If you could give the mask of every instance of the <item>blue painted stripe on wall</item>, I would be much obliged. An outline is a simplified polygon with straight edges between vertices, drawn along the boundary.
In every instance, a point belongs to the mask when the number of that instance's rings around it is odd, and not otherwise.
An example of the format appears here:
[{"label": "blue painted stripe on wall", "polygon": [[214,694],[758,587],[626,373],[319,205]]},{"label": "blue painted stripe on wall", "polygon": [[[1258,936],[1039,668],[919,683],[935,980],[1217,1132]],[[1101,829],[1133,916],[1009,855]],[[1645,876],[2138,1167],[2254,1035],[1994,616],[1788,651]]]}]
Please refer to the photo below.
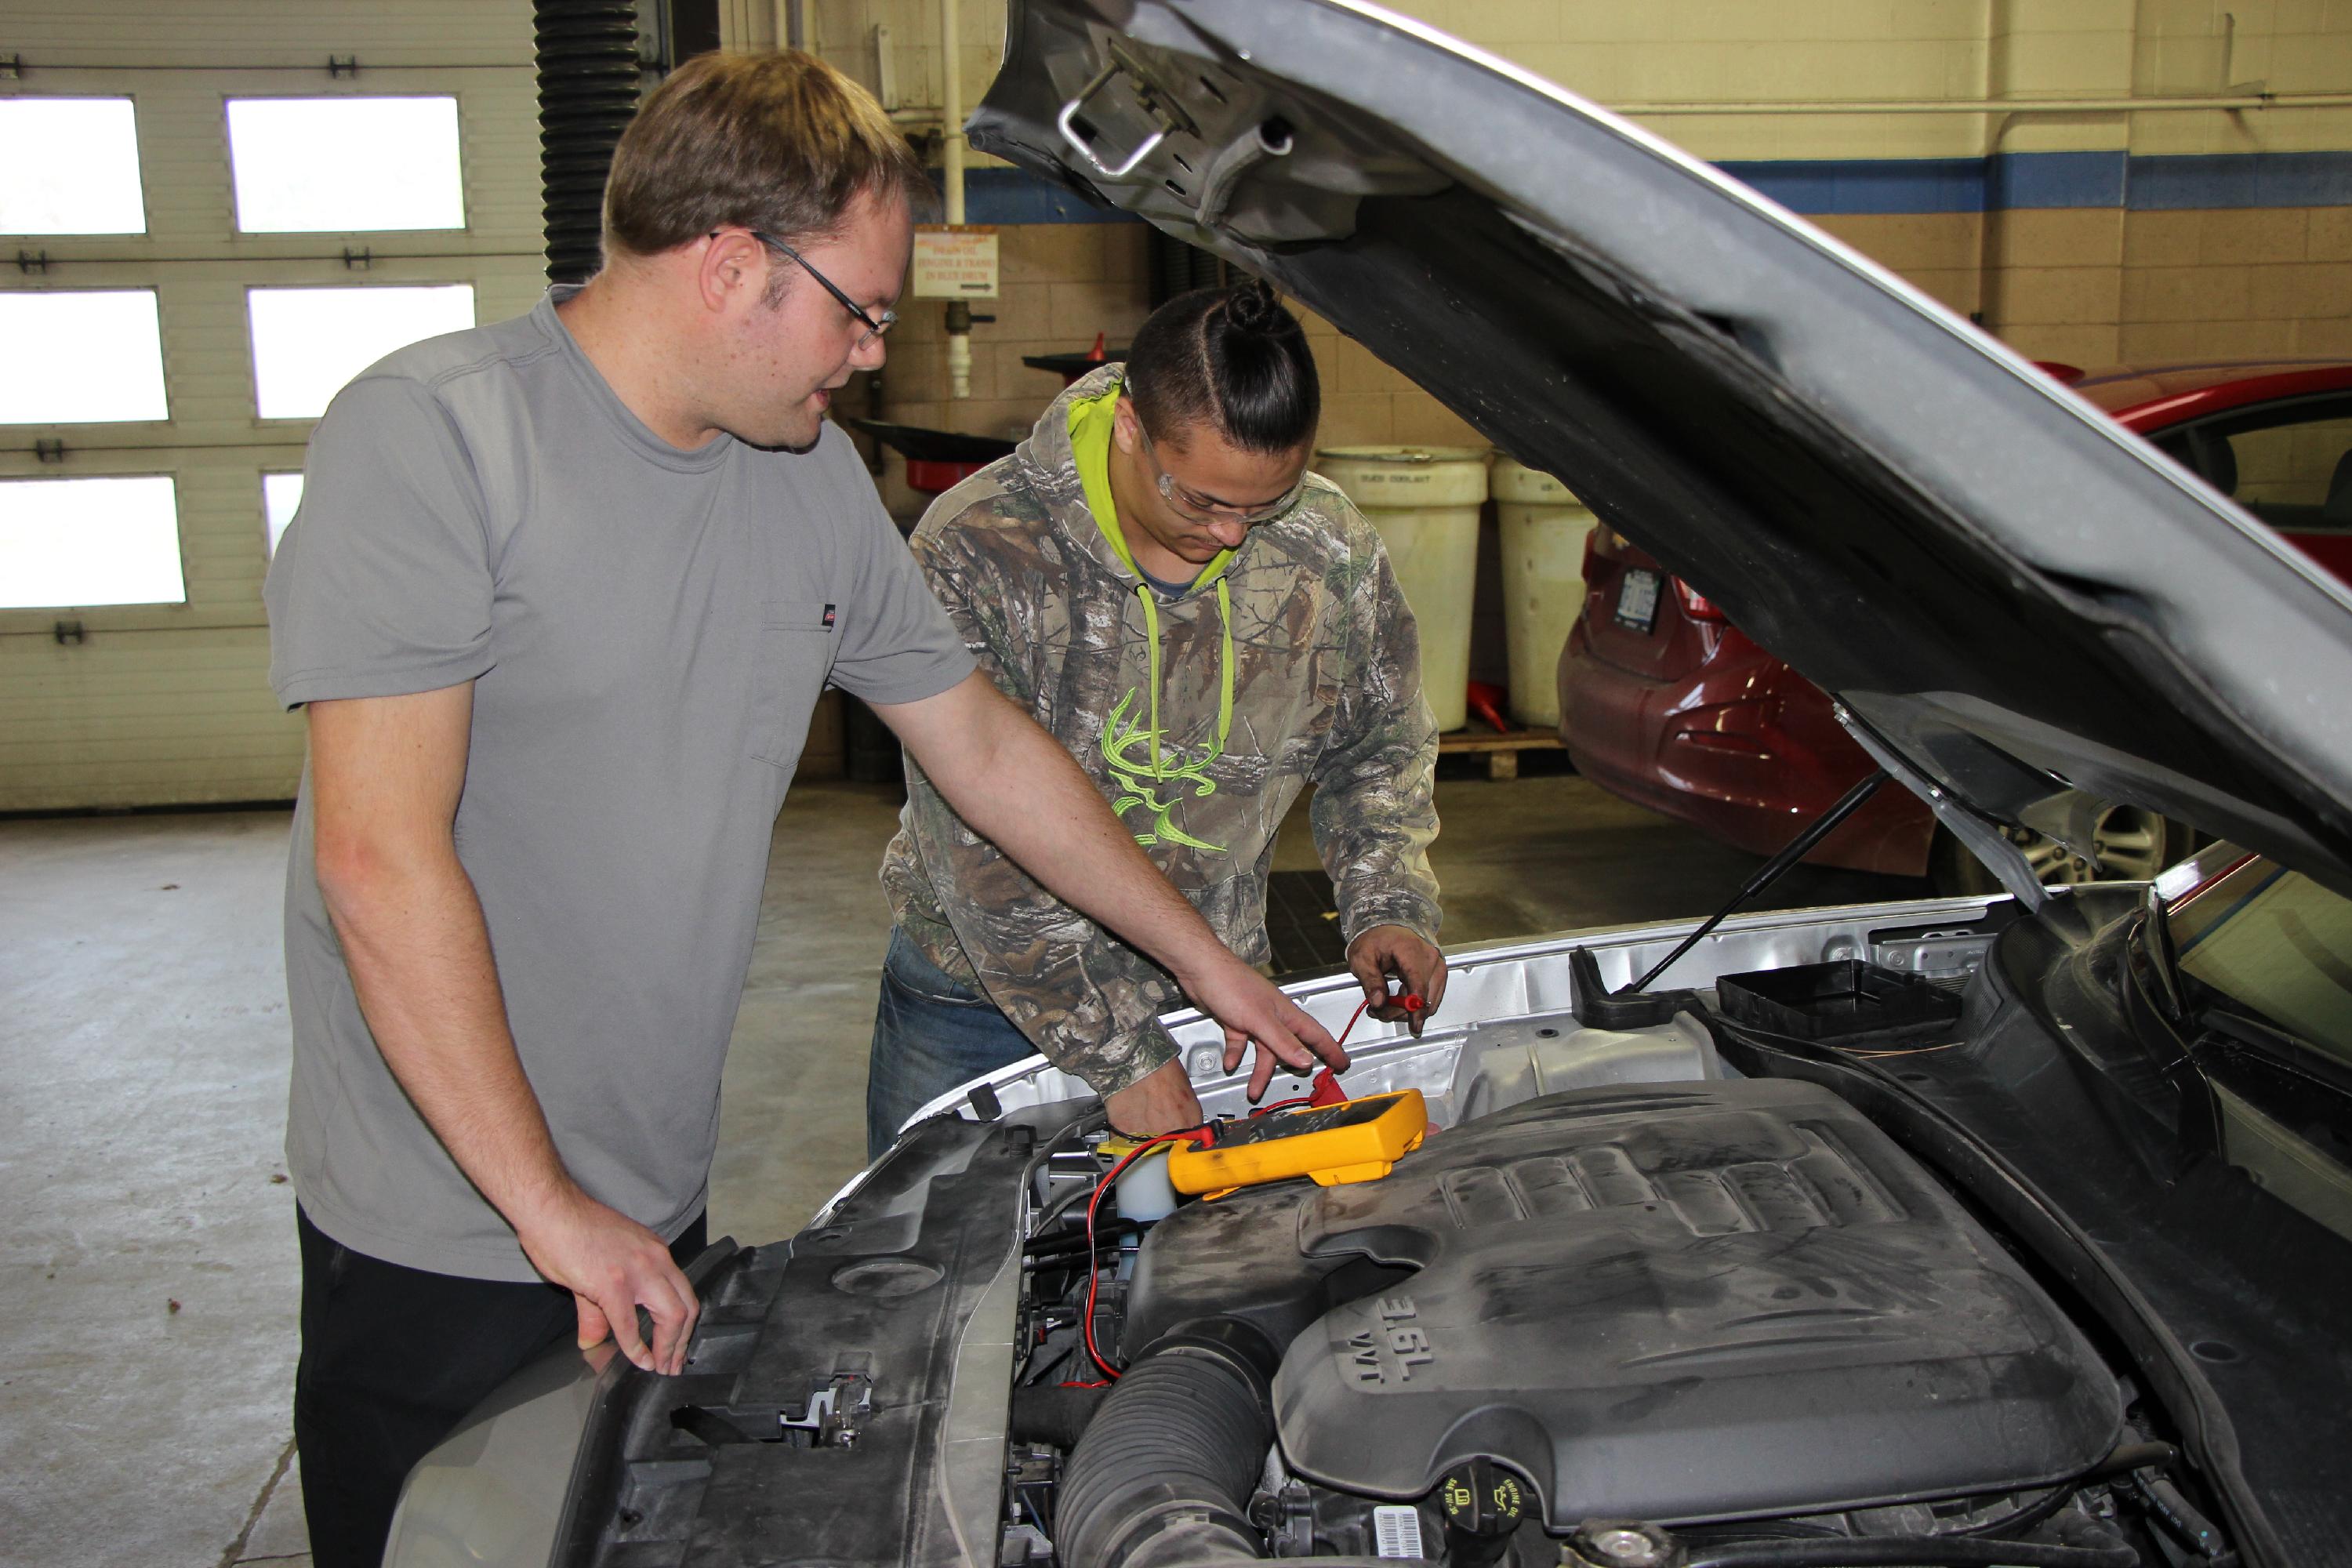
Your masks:
[{"label": "blue painted stripe on wall", "polygon": [[[1991,158],[1873,160],[1727,161],[1718,166],[1789,208],[1808,216],[1919,214],[2052,208],[2211,209],[2352,205],[2352,152],[2127,157],[2118,151],[2009,153]],[[975,224],[1113,223],[1135,220],[1021,170],[984,168],[967,174],[967,217]]]},{"label": "blue painted stripe on wall", "polygon": [[1720,167],[1791,209],[1805,214],[1899,214],[2123,206],[2134,210],[2230,209],[2352,205],[2352,152],[2129,157],[2117,151],[2011,153],[1986,159],[1726,162]]},{"label": "blue painted stripe on wall", "polygon": [[2132,160],[2129,205],[2137,210],[2173,210],[2216,207],[2281,207],[2352,205],[2352,151],[2291,153],[2150,157]]},{"label": "blue painted stripe on wall", "polygon": [[1948,213],[2029,208],[2111,207],[2125,205],[2135,166],[2165,160],[2128,160],[2123,152],[2008,153],[1991,158],[1822,161],[1727,161],[1717,166],[1796,212],[1811,215]]},{"label": "blue painted stripe on wall", "polygon": [[1023,170],[1013,168],[973,169],[966,174],[966,210],[969,223],[989,225],[1118,223],[1141,221],[1118,208],[1097,205],[1057,184]]},{"label": "blue painted stripe on wall", "polygon": [[2007,153],[1987,160],[1987,211],[2127,205],[2133,163],[2149,160],[2129,160],[2123,152]]},{"label": "blue painted stripe on wall", "polygon": [[1981,211],[1985,204],[1985,159],[1726,161],[1717,167],[1794,212],[1813,215]]}]

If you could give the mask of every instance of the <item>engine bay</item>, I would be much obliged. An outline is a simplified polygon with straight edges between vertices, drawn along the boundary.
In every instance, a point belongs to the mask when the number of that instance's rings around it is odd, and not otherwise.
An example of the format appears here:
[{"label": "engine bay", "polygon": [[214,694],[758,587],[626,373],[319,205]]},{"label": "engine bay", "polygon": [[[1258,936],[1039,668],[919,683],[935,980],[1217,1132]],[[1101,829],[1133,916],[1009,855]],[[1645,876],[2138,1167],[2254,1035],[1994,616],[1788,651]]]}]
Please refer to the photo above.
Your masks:
[{"label": "engine bay", "polygon": [[[1475,996],[1444,1037],[1401,1033],[1358,1054],[1348,1102],[1251,1115],[1238,1082],[1202,1084],[1221,1151],[1195,1160],[1108,1135],[1097,1100],[1060,1094],[1044,1065],[924,1117],[788,1244],[713,1249],[698,1267],[705,1312],[684,1377],[607,1377],[579,1433],[552,1562],[597,1568],[803,1563],[1167,1568],[1279,1559],[1478,1568],[1832,1568],[1843,1563],[2190,1568],[2318,1559],[2272,1550],[2231,1456],[2258,1452],[2300,1502],[2335,1496],[2335,1327],[2318,1318],[2348,1274],[2320,1228],[2179,1134],[2191,1106],[2116,1028],[2105,984],[2139,902],[2083,895],[2030,920],[1769,917],[1721,940],[1697,984],[1645,997],[1597,986],[1578,946],[1464,960],[1451,990]],[[1600,960],[1630,976],[1674,942],[1665,932]],[[2292,1410],[2298,1425],[2227,1416]]]},{"label": "engine bay", "polygon": [[1464,1055],[1438,1110],[1467,1111],[1372,1180],[1276,1180],[1169,1205],[1163,1186],[1123,1211],[1129,1146],[1080,1139],[1038,1163],[1028,1205],[1000,1564],[1116,1568],[1280,1557],[1426,1560],[1450,1563],[2046,1563],[2077,1568],[2189,1560],[2156,1544],[2211,1525],[2159,1475],[2134,1384],[1964,1202],[1845,1100],[1813,1083],[1739,1076],[1713,1048],[1722,1019],[1698,1002],[1658,1025],[1612,1032],[1528,1018]]}]

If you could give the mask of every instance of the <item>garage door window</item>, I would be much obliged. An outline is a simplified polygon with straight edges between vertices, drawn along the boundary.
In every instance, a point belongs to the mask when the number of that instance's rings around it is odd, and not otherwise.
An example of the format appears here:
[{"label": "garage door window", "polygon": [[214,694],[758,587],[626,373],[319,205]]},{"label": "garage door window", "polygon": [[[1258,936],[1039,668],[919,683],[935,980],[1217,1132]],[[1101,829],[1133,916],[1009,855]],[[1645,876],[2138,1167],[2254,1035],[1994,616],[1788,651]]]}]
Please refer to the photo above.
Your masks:
[{"label": "garage door window", "polygon": [[0,100],[0,148],[9,152],[0,162],[0,234],[14,236],[142,234],[146,228],[133,104],[129,98],[64,99],[16,98]]},{"label": "garage door window", "polygon": [[0,608],[53,608],[184,602],[185,595],[179,549],[175,487],[170,477],[156,476],[0,481]]},{"label": "garage door window", "polygon": [[457,105],[455,97],[230,100],[227,121],[239,230],[248,233],[457,229],[466,226]]},{"label": "garage door window", "polygon": [[0,341],[9,370],[0,376],[0,425],[47,425],[160,420],[168,418],[157,298],[153,290],[38,290],[0,291]]},{"label": "garage door window", "polygon": [[257,409],[263,418],[313,418],[322,414],[335,393],[354,375],[392,351],[423,339],[468,328],[474,324],[474,291],[470,285],[247,289]]},{"label": "garage door window", "polygon": [[299,471],[264,474],[263,481],[266,552],[272,557],[288,527],[293,520],[300,503],[305,476]]}]

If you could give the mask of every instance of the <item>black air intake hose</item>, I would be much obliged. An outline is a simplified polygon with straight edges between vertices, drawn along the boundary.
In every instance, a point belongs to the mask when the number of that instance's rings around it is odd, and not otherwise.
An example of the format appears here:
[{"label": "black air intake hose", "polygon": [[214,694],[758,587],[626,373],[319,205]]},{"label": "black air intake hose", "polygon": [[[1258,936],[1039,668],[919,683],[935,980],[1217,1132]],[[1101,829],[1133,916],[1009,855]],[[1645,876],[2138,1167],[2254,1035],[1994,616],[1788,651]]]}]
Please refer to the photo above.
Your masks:
[{"label": "black air intake hose", "polygon": [[1007,1434],[1016,1442],[1043,1441],[1066,1450],[1075,1450],[1103,1403],[1108,1391],[1095,1388],[1033,1385],[1016,1387],[1013,1394]]},{"label": "black air intake hose", "polygon": [[603,197],[614,148],[636,107],[640,78],[635,7],[629,0],[535,0],[535,41],[541,134],[545,239],[549,278],[555,282],[581,282],[600,266]]},{"label": "black air intake hose", "polygon": [[1060,1489],[1054,1534],[1066,1568],[1158,1568],[1164,1564],[1256,1559],[1262,1555],[1259,1535],[1245,1514],[1273,1437],[1269,1380],[1278,1359],[1260,1333],[1237,1321],[1221,1319],[1187,1325],[1162,1338],[1116,1383],[1070,1457]]},{"label": "black air intake hose", "polygon": [[1988,1541],[1961,1537],[1889,1536],[1769,1541],[1692,1548],[1685,1568],[1874,1568],[1877,1565],[1899,1565],[1903,1568],[2137,1568],[2141,1556],[2128,1545],[2106,1548]]}]

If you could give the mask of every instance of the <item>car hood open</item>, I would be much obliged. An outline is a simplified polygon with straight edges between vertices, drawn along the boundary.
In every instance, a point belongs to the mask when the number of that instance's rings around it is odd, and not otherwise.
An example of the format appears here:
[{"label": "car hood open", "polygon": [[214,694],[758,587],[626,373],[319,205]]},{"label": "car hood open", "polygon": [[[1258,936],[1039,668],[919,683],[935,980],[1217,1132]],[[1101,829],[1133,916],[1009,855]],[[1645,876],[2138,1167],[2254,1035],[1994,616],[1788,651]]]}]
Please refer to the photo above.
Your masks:
[{"label": "car hood open", "polygon": [[1405,17],[1345,0],[1013,0],[1004,68],[969,125],[971,142],[1263,274],[1410,377],[1519,460],[1549,472],[1843,705],[1862,739],[1974,845],[1990,819],[2071,836],[2089,814],[2067,809],[2085,795],[2143,804],[2275,856],[2352,893],[2352,598],[2265,530],[1986,335],[1737,182],[1569,93]]}]

